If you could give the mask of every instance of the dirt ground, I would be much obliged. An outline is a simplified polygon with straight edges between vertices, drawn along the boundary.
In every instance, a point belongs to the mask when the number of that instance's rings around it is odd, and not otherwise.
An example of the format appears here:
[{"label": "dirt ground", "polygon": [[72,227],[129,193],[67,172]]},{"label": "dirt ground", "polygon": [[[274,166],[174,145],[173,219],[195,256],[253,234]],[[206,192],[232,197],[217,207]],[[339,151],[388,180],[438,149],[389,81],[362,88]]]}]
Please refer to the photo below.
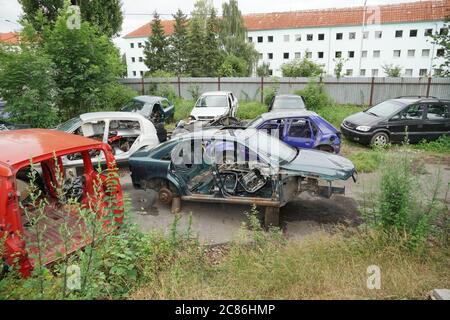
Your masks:
[{"label": "dirt ground", "polygon": [[[379,177],[378,173],[359,174],[356,184],[350,179],[344,182],[338,182],[336,186],[345,186],[346,190],[345,196],[337,195],[329,199],[323,199],[304,194],[281,209],[281,226],[285,235],[289,238],[299,239],[317,231],[328,230],[337,225],[356,226],[362,222],[359,208],[369,205],[370,198],[377,188]],[[183,202],[179,227],[181,231],[186,230],[188,225],[189,218],[192,214],[192,230],[202,243],[215,244],[225,243],[238,237],[241,225],[247,221],[244,213],[250,210],[250,206],[240,205],[210,204]],[[134,189],[131,183],[131,177],[125,172],[121,180],[124,191],[128,193],[132,201],[133,209],[132,218],[145,233],[157,229],[167,233],[174,218],[168,206],[160,204],[157,200],[157,194],[153,191],[144,191]],[[439,191],[439,198],[444,199],[450,179],[450,158],[448,159],[429,159],[418,165],[422,176],[420,189],[426,193],[431,193],[431,187],[438,171],[439,172],[442,186]],[[447,195],[447,203],[450,204],[450,195]]]}]

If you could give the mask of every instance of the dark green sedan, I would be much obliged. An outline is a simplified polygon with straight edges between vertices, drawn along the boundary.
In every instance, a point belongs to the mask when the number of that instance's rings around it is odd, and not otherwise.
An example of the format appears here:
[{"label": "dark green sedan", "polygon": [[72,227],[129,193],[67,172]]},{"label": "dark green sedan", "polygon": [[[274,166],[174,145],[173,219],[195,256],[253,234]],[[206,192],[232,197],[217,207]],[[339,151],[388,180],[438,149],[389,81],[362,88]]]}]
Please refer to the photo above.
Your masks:
[{"label": "dark green sedan", "polygon": [[344,193],[344,189],[331,186],[333,181],[354,178],[355,168],[351,161],[343,157],[325,152],[312,150],[298,150],[281,141],[276,137],[258,130],[224,129],[210,129],[181,135],[154,148],[144,148],[131,155],[129,162],[133,184],[136,188],[157,190],[161,202],[170,204],[174,200],[181,200],[202,202],[258,205],[266,207],[266,225],[279,223],[279,208],[295,198],[300,192],[309,191],[321,196],[329,197],[334,193]]}]

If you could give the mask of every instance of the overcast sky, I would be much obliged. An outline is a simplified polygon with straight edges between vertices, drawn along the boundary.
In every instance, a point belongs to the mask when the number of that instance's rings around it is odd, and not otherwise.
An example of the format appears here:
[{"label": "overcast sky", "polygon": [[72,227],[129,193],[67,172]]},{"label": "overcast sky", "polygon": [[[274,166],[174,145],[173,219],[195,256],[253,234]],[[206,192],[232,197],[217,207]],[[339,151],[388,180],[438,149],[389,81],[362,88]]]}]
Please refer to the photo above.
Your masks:
[{"label": "overcast sky", "polygon": [[[122,0],[123,4],[124,17],[124,21],[121,34],[124,35],[146,23],[151,20],[151,15],[155,10],[162,15],[163,20],[171,18],[168,14],[176,13],[178,7],[186,13],[190,12],[193,8],[194,0],[160,0],[156,1],[148,0]],[[287,11],[321,8],[356,6],[362,6],[365,0],[319,0],[315,1],[307,0],[239,0],[239,7],[244,14],[251,13],[255,13]],[[17,22],[21,14],[21,8],[17,0],[0,0],[0,32],[7,32],[21,29]],[[367,0],[369,5],[374,5],[415,1],[413,0]],[[227,0],[213,0],[214,5],[219,11],[222,4]],[[122,43],[119,38],[114,41],[120,46]]]}]

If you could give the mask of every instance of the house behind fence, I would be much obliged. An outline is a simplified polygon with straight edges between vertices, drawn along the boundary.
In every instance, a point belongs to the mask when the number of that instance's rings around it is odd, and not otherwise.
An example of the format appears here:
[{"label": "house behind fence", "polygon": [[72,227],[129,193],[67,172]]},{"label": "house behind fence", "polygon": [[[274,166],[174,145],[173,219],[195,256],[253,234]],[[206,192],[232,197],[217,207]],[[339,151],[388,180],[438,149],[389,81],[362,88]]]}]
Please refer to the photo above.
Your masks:
[{"label": "house behind fence", "polygon": [[[450,99],[450,78],[431,78],[426,77],[416,78],[353,77],[347,77],[338,79],[334,77],[326,77],[315,80],[322,82],[327,93],[339,104],[373,105],[387,99],[402,96],[432,96],[444,99]],[[163,84],[168,84],[180,98],[192,99],[192,93],[198,91],[200,94],[207,91],[232,91],[241,101],[263,101],[263,90],[273,87],[278,88],[278,93],[292,93],[305,87],[311,79],[307,78],[261,78],[257,77],[237,78],[176,78],[157,78],[123,79],[118,80],[123,84],[143,94],[150,94],[151,89]]]}]

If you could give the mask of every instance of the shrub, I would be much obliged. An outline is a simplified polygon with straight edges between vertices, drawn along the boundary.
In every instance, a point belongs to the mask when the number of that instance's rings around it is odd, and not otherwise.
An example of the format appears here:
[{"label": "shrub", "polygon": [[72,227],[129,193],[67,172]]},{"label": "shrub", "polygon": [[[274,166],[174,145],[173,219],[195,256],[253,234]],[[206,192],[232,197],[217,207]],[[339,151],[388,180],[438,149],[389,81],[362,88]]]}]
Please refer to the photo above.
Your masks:
[{"label": "shrub", "polygon": [[330,97],[325,91],[323,84],[318,83],[313,81],[310,81],[307,86],[303,89],[295,92],[295,93],[304,97],[305,99],[306,105],[308,109],[314,111],[334,105],[333,101]]},{"label": "shrub", "polygon": [[378,150],[366,150],[368,151],[363,151],[356,153],[350,154],[349,158],[354,164],[358,172],[364,172],[366,173],[376,171],[380,166],[384,159],[384,155],[382,151]]},{"label": "shrub", "polygon": [[190,100],[186,100],[178,98],[174,101],[175,111],[174,119],[176,123],[180,120],[184,120],[188,118],[194,106],[195,102],[195,101]]},{"label": "shrub", "polygon": [[190,84],[187,90],[191,94],[192,100],[197,101],[200,96],[200,86],[196,84]]},{"label": "shrub", "polygon": [[130,88],[120,84],[112,84],[108,87],[107,87],[104,93],[104,99],[102,105],[98,107],[98,110],[113,111],[117,111],[122,107],[128,102],[135,97],[138,96],[138,92]]},{"label": "shrub", "polygon": [[324,73],[322,66],[318,64],[307,58],[305,52],[305,57],[302,59],[296,59],[290,62],[286,63],[281,66],[283,77],[312,77],[319,76]]},{"label": "shrub", "polygon": [[227,55],[224,60],[218,71],[220,76],[225,77],[243,77],[247,75],[248,66],[247,62],[243,59],[235,56],[233,55]]},{"label": "shrub", "polygon": [[424,140],[419,144],[415,146],[415,148],[427,151],[439,153],[450,153],[450,137],[444,135],[440,137],[437,140],[428,142]]},{"label": "shrub", "polygon": [[262,114],[263,113],[267,112],[268,110],[267,106],[259,102],[251,101],[253,102],[241,102],[239,105],[238,111],[237,113],[237,117],[241,119],[253,119]]},{"label": "shrub", "polygon": [[265,105],[269,106],[271,102],[274,97],[278,92],[280,86],[277,79],[275,77],[275,84],[272,85],[268,87],[264,88],[263,92],[264,102]]}]

